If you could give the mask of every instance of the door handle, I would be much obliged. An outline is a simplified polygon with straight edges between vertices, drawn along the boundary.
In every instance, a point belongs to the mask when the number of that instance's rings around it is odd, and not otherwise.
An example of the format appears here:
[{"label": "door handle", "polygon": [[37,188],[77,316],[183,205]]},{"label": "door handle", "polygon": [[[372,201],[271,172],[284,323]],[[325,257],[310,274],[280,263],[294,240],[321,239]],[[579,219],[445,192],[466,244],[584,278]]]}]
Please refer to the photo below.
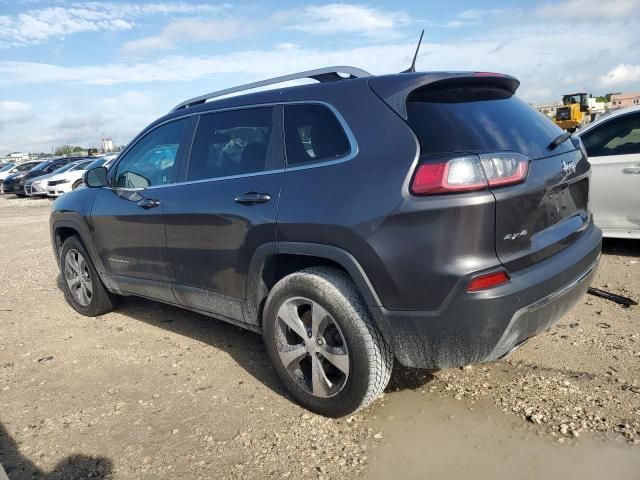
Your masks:
[{"label": "door handle", "polygon": [[237,203],[248,205],[260,203],[264,203],[270,201],[271,197],[268,193],[248,192],[243,194],[242,194],[235,197],[234,200]]},{"label": "door handle", "polygon": [[146,198],[141,200],[136,204],[140,207],[144,209],[149,209],[157,207],[161,204],[160,200],[154,199]]},{"label": "door handle", "polygon": [[640,174],[640,166],[635,166],[637,167],[631,167],[623,168],[622,171],[625,174]]}]

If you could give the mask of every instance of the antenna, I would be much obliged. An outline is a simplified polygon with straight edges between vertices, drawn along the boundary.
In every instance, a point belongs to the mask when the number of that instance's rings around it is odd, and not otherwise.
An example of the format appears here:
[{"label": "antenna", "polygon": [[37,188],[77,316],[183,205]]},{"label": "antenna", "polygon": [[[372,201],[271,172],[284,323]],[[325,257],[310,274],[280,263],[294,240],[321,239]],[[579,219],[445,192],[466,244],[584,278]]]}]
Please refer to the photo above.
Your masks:
[{"label": "antenna", "polygon": [[418,44],[416,48],[412,63],[409,69],[403,71],[400,73],[412,73],[416,71],[415,66],[418,54],[420,48],[424,33],[424,29],[423,29],[420,36]]}]

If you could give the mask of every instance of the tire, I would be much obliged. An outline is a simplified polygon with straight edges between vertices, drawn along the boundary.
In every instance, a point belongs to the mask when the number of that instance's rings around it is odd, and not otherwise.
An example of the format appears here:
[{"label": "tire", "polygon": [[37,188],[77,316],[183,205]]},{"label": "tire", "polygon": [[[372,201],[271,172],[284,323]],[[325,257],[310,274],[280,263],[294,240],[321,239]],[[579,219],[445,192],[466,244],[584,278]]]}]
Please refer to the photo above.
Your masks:
[{"label": "tire", "polygon": [[[326,267],[312,267],[289,275],[280,280],[272,289],[265,304],[263,319],[263,337],[270,360],[279,377],[293,397],[304,407],[319,414],[330,417],[338,417],[350,414],[368,405],[383,392],[389,381],[393,365],[393,354],[371,317],[355,286],[347,274],[337,269]],[[301,338],[306,331],[307,337]]]},{"label": "tire", "polygon": [[82,179],[79,179],[74,182],[72,186],[72,190],[74,190],[81,186],[83,183]]},{"label": "tire", "polygon": [[[116,296],[106,290],[83,244],[77,236],[70,236],[63,244],[61,252],[60,263],[65,299],[77,312],[85,316],[95,317],[112,311],[116,304]],[[75,265],[71,262],[75,258]],[[75,273],[80,271],[81,275]]]}]

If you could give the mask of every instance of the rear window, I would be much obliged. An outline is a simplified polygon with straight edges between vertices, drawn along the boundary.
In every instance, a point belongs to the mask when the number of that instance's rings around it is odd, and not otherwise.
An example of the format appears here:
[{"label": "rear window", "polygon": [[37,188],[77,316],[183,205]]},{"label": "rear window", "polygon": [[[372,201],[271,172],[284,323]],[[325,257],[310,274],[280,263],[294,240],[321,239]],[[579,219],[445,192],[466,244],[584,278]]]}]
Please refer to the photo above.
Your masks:
[{"label": "rear window", "polygon": [[[501,89],[484,87],[480,88],[466,87],[464,88],[428,88],[415,91],[410,94],[407,104],[408,123],[419,138],[422,154],[437,154],[457,152],[513,151],[533,158],[548,157],[549,153],[546,147],[563,131],[550,120],[507,91]],[[566,142],[555,149],[554,154],[573,149],[571,142]]]}]

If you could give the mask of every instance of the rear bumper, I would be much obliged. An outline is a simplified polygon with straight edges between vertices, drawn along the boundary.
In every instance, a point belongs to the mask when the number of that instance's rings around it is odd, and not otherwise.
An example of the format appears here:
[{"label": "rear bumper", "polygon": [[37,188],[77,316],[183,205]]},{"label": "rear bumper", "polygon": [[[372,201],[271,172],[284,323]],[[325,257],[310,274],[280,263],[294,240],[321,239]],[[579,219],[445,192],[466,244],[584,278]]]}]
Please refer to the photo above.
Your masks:
[{"label": "rear bumper", "polygon": [[601,231],[592,223],[579,240],[568,248],[533,266],[510,274],[512,280],[507,284],[481,292],[469,293],[465,291],[466,281],[460,282],[443,307],[437,311],[392,311],[379,307],[371,307],[386,340],[391,344],[397,359],[403,366],[434,369],[456,367],[498,359],[529,338],[548,329],[580,300],[586,292],[596,272],[601,248]]}]

